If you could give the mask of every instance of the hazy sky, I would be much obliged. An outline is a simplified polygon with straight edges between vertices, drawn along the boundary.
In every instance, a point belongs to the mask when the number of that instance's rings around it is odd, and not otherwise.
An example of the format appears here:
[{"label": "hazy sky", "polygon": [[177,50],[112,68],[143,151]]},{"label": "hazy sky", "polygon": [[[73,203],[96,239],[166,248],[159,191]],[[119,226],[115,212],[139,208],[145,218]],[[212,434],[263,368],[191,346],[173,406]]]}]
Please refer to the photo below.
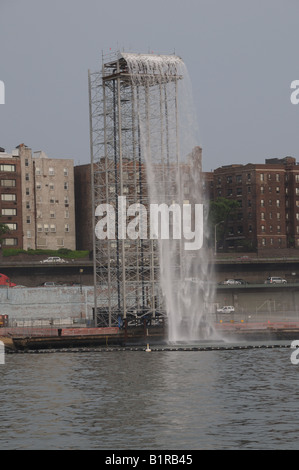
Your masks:
[{"label": "hazy sky", "polygon": [[92,0],[0,0],[0,78],[5,84],[5,104],[0,104],[0,145],[9,152],[23,142],[35,151],[43,150],[51,157],[74,159],[75,164],[89,163],[88,69],[100,70],[102,53],[119,50],[163,54],[175,53],[182,57],[189,70],[199,123],[199,143],[203,148],[203,162],[205,171],[233,163],[264,162],[265,158],[291,155],[299,159],[299,105],[290,104],[291,82],[299,79],[299,0]]}]

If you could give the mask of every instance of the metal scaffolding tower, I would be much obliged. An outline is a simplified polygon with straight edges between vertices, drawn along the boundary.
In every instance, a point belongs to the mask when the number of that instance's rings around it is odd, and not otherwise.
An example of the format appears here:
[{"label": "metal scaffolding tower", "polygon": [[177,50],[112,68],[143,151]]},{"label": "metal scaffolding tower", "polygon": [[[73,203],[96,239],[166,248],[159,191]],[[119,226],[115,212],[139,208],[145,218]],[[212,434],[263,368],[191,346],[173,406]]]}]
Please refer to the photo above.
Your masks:
[{"label": "metal scaffolding tower", "polygon": [[160,295],[159,278],[159,257],[157,240],[149,237],[148,220],[139,219],[139,234],[143,232],[143,228],[147,229],[147,236],[134,239],[128,237],[126,231],[128,224],[134,222],[133,214],[127,214],[124,221],[122,216],[130,205],[136,204],[135,208],[148,207],[149,203],[155,201],[162,202],[172,201],[174,197],[172,193],[177,174],[174,170],[178,162],[178,146],[177,83],[180,78],[177,65],[181,60],[175,56],[161,56],[119,53],[102,58],[102,72],[89,72],[90,139],[93,205],[93,230],[97,225],[100,215],[96,210],[99,205],[106,204],[113,208],[115,217],[115,226],[106,229],[116,233],[112,238],[100,239],[94,234],[94,288],[95,322],[97,326],[108,326],[117,325],[122,320],[135,321],[141,318],[156,318],[164,313],[163,300]]}]

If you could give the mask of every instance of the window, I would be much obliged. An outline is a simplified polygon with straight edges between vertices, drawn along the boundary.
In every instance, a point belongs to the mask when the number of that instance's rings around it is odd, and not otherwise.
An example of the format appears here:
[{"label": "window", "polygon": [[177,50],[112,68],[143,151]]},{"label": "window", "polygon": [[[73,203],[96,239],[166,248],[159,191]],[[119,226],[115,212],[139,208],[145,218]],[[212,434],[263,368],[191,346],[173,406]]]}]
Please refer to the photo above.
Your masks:
[{"label": "window", "polygon": [[30,195],[30,189],[28,188],[26,188],[26,195]]},{"label": "window", "polygon": [[50,231],[52,232],[56,232],[56,225],[55,224],[51,224],[50,227]]},{"label": "window", "polygon": [[67,210],[66,209],[64,218],[69,218],[69,211]]},{"label": "window", "polygon": [[1,200],[4,201],[16,201],[16,194],[1,194]]},{"label": "window", "polygon": [[38,232],[42,232],[43,230],[42,224],[37,224],[37,230]]},{"label": "window", "polygon": [[36,167],[35,171],[36,175],[41,175],[41,169],[38,167]]},{"label": "window", "polygon": [[247,181],[251,181],[251,173],[248,173],[247,176]]},{"label": "window", "polygon": [[44,224],[44,230],[45,232],[49,232],[49,225],[48,224]]},{"label": "window", "polygon": [[64,198],[64,203],[65,205],[69,204],[69,200],[67,196],[65,197]]},{"label": "window", "polygon": [[227,190],[227,196],[231,196],[232,194],[232,190],[233,189],[229,188]]},{"label": "window", "polygon": [[236,182],[238,183],[242,183],[242,175],[237,175],[236,178]]},{"label": "window", "polygon": [[266,239],[264,238],[262,238],[262,245],[265,246],[266,246]]},{"label": "window", "polygon": [[38,182],[36,184],[36,189],[39,190],[41,189],[41,184],[42,183]]},{"label": "window", "polygon": [[49,170],[49,175],[51,176],[55,175],[55,172],[53,167],[50,167]]},{"label": "window", "polygon": [[50,203],[53,204],[55,203],[55,198],[53,197],[50,198]]},{"label": "window", "polygon": [[4,238],[2,241],[3,245],[6,246],[16,246],[18,243],[18,239],[16,238]]},{"label": "window", "polygon": [[237,196],[241,196],[242,194],[242,188],[237,188]]},{"label": "window", "polygon": [[60,238],[59,238],[56,240],[57,246],[63,247],[61,246],[64,246],[64,239]]},{"label": "window", "polygon": [[261,227],[261,231],[264,232],[265,232],[265,227],[263,224]]},{"label": "window", "polygon": [[280,200],[277,200],[276,202],[276,206],[279,207],[280,207]]},{"label": "window", "polygon": [[31,237],[31,231],[29,231],[31,230],[27,231],[27,239],[30,239]]},{"label": "window", "polygon": [[265,203],[264,205],[264,199],[261,199],[261,207],[264,207]]},{"label": "window", "polygon": [[15,172],[16,170],[16,165],[10,164],[0,164],[0,171],[9,172]]},{"label": "window", "polygon": [[2,207],[1,212],[2,215],[11,216],[17,215],[17,210],[15,209],[10,208],[4,209]]},{"label": "window", "polygon": [[280,175],[278,174],[276,174],[276,182],[279,182],[280,180]]},{"label": "window", "polygon": [[68,168],[64,168],[64,176],[68,176]]},{"label": "window", "polygon": [[6,179],[8,180],[1,180],[1,186],[4,187],[15,187],[16,185],[16,180]]},{"label": "window", "polygon": [[264,180],[264,175],[262,172],[260,175],[260,181],[263,182]]},{"label": "window", "polygon": [[277,220],[280,220],[280,213],[278,211],[277,216]]},{"label": "window", "polygon": [[277,231],[279,234],[281,230],[281,226],[279,225],[277,225]]},{"label": "window", "polygon": [[55,214],[55,212],[54,211],[50,211],[50,218],[52,219],[56,217]]},{"label": "window", "polygon": [[31,223],[31,216],[26,216],[26,223],[29,224]]},{"label": "window", "polygon": [[295,178],[296,183],[299,183],[299,174],[297,174],[296,173]]},{"label": "window", "polygon": [[261,186],[261,194],[264,194],[264,186]]},{"label": "window", "polygon": [[26,201],[26,209],[30,209],[30,202],[28,201]]},{"label": "window", "polygon": [[69,232],[69,224],[65,224],[65,232]]},{"label": "window", "polygon": [[4,224],[10,229],[8,230],[17,230],[17,224],[15,223],[8,223]]},{"label": "window", "polygon": [[29,162],[28,158],[25,158],[25,166],[28,167],[29,166]]},{"label": "window", "polygon": [[25,176],[25,180],[28,181],[30,180],[30,176],[29,173],[26,173]]},{"label": "window", "polygon": [[49,188],[50,190],[54,190],[54,183],[50,183],[49,186]]},{"label": "window", "polygon": [[276,192],[277,194],[280,193],[280,189],[278,185],[276,188]]},{"label": "window", "polygon": [[232,183],[232,176],[227,176],[227,182],[228,184]]},{"label": "window", "polygon": [[261,214],[261,220],[265,220],[265,214],[263,211]]}]

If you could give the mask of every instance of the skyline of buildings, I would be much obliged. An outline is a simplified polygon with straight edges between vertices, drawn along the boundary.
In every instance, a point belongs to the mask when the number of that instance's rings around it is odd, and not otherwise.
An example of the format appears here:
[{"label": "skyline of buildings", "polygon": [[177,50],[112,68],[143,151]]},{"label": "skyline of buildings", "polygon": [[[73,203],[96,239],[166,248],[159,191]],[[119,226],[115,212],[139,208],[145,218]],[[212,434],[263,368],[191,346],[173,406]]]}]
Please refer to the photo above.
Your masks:
[{"label": "skyline of buildings", "polygon": [[[43,151],[34,152],[24,144],[19,144],[10,154],[0,147],[0,185],[1,223],[9,226],[9,232],[3,236],[1,242],[3,247],[30,249],[54,249],[65,248],[92,251],[92,209],[91,164],[75,165],[72,159],[49,158]],[[277,249],[299,248],[299,166],[294,157],[288,156],[281,158],[270,158],[259,164],[235,164],[222,166],[210,172],[202,172],[206,197],[214,201],[221,197],[238,202],[238,206],[219,227],[221,236],[217,237],[217,251],[265,251]],[[128,175],[128,188],[132,186],[134,170],[126,162]],[[102,184],[102,191],[113,191],[111,183],[107,188]],[[198,147],[199,154],[201,159],[202,148]]]}]

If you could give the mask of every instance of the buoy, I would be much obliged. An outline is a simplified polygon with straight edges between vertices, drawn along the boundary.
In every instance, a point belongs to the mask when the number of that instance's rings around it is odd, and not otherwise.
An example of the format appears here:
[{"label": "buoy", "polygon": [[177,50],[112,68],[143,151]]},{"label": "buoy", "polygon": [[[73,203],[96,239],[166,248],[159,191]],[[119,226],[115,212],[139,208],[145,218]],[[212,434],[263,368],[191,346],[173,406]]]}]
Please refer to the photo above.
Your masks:
[{"label": "buoy", "polygon": [[149,344],[147,344],[147,347],[145,351],[147,352],[151,352],[151,349],[149,348]]}]

